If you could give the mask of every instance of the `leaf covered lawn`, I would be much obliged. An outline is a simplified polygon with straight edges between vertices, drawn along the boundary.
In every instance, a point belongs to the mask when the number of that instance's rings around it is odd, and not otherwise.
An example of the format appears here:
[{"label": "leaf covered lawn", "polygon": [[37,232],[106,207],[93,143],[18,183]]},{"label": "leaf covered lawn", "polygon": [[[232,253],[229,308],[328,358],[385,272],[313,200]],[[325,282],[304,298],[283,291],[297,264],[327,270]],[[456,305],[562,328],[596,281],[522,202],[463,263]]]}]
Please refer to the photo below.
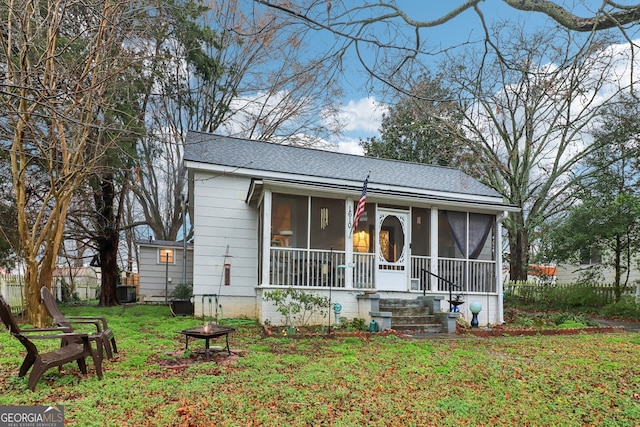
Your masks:
[{"label": "leaf covered lawn", "polygon": [[[263,337],[257,324],[239,324],[229,340],[235,355],[214,357],[210,362],[193,363],[184,368],[168,368],[164,362],[179,362],[184,351],[184,337],[176,331],[202,323],[198,319],[170,317],[168,308],[137,306],[129,308],[64,308],[68,314],[105,314],[116,336],[120,352],[115,360],[103,362],[104,379],[99,381],[92,370],[87,378],[82,377],[74,364],[65,365],[63,371],[49,370],[32,393],[26,389],[26,379],[16,378],[24,348],[5,331],[0,336],[0,405],[65,405],[65,425],[86,426],[515,426],[640,426],[640,335],[628,333],[542,337],[436,340],[405,339],[392,336],[365,338],[345,337],[293,339],[284,337]],[[200,348],[203,342],[190,340],[190,348]]]}]

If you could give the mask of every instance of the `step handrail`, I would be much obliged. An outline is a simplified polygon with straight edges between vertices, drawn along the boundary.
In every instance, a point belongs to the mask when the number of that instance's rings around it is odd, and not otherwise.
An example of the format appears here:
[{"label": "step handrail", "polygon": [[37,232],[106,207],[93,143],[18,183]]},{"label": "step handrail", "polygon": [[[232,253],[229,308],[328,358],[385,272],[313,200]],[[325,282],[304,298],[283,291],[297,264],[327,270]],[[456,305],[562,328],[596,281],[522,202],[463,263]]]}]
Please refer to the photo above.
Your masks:
[{"label": "step handrail", "polygon": [[[438,279],[443,281],[448,284],[449,300],[450,308],[450,312],[453,311],[453,305],[452,287],[460,288],[460,286],[451,281],[440,276],[422,267],[421,272],[423,273],[420,280],[423,280],[424,272]],[[422,284],[423,286],[423,296],[426,295],[426,284],[424,280]],[[457,295],[457,301],[459,298]]]}]

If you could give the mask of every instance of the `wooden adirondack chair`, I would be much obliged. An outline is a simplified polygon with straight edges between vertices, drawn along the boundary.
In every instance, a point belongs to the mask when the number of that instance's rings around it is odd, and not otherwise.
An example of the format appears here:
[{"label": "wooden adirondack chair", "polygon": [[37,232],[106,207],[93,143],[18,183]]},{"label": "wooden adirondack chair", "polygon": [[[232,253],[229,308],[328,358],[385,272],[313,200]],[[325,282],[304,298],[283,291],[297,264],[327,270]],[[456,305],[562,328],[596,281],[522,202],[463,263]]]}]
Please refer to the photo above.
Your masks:
[{"label": "wooden adirondack chair", "polygon": [[66,316],[62,314],[57,305],[55,298],[48,288],[43,286],[41,289],[41,298],[49,314],[53,319],[54,323],[60,327],[68,328],[73,331],[72,325],[85,324],[93,324],[96,328],[96,332],[89,335],[89,339],[96,342],[99,354],[102,358],[103,350],[105,351],[109,359],[113,359],[113,353],[117,353],[116,341],[113,333],[107,323],[106,318],[93,316]]},{"label": "wooden adirondack chair", "polygon": [[[32,367],[28,382],[28,388],[33,391],[37,382],[46,371],[53,367],[60,367],[69,362],[76,361],[81,372],[86,375],[87,369],[85,357],[90,355],[93,359],[98,377],[102,380],[101,358],[91,348],[88,335],[80,333],[72,333],[66,328],[42,328],[20,329],[9,305],[1,294],[0,296],[0,317],[10,333],[22,343],[27,352],[19,371],[19,377],[23,377]],[[35,344],[36,340],[50,340],[52,338],[67,344],[53,351],[41,352]],[[51,335],[46,332],[57,332]]]}]

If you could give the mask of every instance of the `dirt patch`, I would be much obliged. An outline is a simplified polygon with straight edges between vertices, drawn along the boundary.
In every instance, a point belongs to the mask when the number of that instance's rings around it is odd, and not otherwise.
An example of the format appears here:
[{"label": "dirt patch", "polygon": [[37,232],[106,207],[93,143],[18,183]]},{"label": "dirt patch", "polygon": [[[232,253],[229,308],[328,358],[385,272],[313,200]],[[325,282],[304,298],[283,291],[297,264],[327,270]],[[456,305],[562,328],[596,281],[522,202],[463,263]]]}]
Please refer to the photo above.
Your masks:
[{"label": "dirt patch", "polygon": [[166,369],[177,370],[185,369],[191,366],[201,364],[207,364],[225,366],[231,366],[235,365],[241,356],[240,352],[232,350],[230,355],[226,350],[217,350],[212,348],[210,352],[210,357],[208,361],[204,351],[189,352],[187,355],[182,351],[164,353],[151,358],[151,361]]}]

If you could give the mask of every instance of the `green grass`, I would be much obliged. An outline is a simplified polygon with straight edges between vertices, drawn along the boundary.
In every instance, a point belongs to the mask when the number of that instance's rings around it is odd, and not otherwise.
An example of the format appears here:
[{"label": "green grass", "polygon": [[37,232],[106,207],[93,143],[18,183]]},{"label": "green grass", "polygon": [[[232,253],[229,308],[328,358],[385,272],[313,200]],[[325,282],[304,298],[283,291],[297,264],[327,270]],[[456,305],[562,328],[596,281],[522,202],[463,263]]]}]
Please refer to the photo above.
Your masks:
[{"label": "green grass", "polygon": [[[167,307],[135,306],[126,308],[64,307],[66,314],[98,314],[106,316],[118,340],[119,353],[116,360],[103,362],[104,378],[100,382],[92,370],[86,378],[80,375],[75,364],[66,365],[61,373],[52,368],[38,383],[35,393],[26,390],[26,379],[16,378],[24,348],[5,331],[0,334],[0,405],[65,405],[66,426],[236,426],[240,425],[291,426],[510,426],[527,424],[534,426],[637,426],[640,422],[640,336],[636,334],[607,334],[537,337],[419,341],[392,336],[367,338],[264,338],[255,322],[233,321],[238,331],[230,336],[231,348],[242,354],[235,364],[203,363],[179,370],[163,368],[157,362],[184,351],[184,337],[176,331],[202,323],[196,319],[171,317]],[[202,346],[202,342],[190,341],[190,348]]]}]

